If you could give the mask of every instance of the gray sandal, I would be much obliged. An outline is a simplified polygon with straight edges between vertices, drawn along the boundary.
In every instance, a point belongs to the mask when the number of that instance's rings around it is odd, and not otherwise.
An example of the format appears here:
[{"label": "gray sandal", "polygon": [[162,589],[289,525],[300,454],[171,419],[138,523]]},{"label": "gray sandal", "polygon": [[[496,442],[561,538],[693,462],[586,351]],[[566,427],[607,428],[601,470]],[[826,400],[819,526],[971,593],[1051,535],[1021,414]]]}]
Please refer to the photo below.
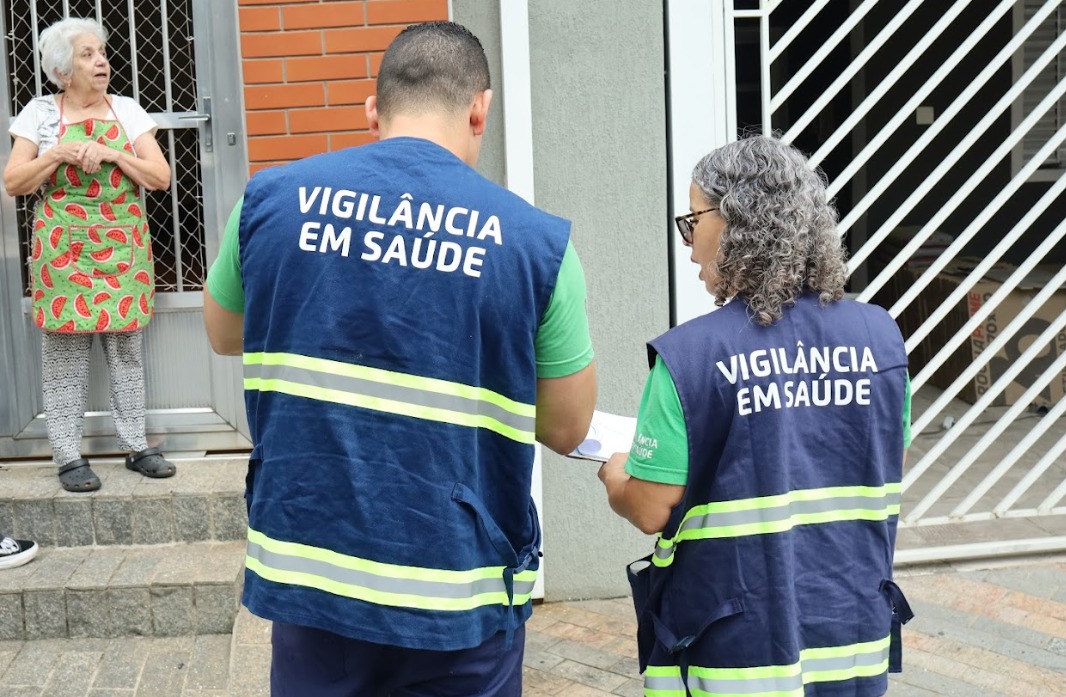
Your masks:
[{"label": "gray sandal", "polygon": [[167,478],[173,476],[176,472],[176,467],[162,456],[160,449],[155,447],[151,447],[144,450],[126,455],[125,460],[125,465],[127,469],[138,472],[145,476],[152,478]]},{"label": "gray sandal", "polygon": [[58,468],[58,476],[65,491],[72,492],[91,492],[101,488],[101,481],[91,468],[88,459],[80,458]]}]

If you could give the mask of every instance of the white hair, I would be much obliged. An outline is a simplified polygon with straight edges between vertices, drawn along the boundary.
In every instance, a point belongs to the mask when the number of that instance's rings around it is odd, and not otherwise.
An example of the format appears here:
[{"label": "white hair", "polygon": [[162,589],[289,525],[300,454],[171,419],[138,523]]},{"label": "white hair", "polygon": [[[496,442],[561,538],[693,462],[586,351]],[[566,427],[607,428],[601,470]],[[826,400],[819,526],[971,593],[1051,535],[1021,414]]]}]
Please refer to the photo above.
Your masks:
[{"label": "white hair", "polygon": [[61,78],[71,76],[73,69],[74,38],[83,34],[90,34],[106,44],[106,31],[100,23],[94,20],[81,18],[67,18],[53,24],[40,33],[39,46],[42,68],[50,82],[60,89],[64,88]]}]

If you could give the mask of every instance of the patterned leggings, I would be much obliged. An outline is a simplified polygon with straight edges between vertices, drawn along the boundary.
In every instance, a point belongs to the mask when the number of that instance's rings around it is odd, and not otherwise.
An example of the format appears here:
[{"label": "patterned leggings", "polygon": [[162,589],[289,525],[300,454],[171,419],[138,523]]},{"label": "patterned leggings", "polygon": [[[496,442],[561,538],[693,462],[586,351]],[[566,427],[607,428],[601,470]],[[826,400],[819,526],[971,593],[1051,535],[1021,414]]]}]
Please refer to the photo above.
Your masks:
[{"label": "patterned leggings", "polygon": [[79,334],[42,333],[42,387],[48,434],[55,464],[60,466],[82,457],[80,452],[89,382],[90,352],[94,336],[99,335],[110,375],[110,403],[120,448],[125,451],[139,451],[148,448],[145,433],[145,396],[141,330],[123,333]]}]

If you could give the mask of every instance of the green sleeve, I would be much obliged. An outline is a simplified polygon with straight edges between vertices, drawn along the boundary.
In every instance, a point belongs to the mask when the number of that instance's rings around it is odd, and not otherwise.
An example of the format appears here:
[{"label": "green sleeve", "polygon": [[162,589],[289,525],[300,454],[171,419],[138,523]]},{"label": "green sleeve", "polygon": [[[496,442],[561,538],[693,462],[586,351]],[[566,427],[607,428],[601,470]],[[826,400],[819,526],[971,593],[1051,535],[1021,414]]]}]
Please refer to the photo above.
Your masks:
[{"label": "green sleeve", "polygon": [[535,353],[538,378],[556,378],[571,375],[588,366],[594,358],[586,308],[586,289],[584,272],[573,244],[569,241],[559,269],[555,287],[547,305],[535,338]]},{"label": "green sleeve", "polygon": [[903,407],[903,433],[904,449],[910,448],[912,442],[911,423],[911,385],[908,373],[905,384],[905,393]]},{"label": "green sleeve", "polygon": [[207,276],[207,288],[211,296],[223,308],[232,312],[244,314],[244,295],[239,256],[239,225],[243,202],[243,195],[236,204],[228,219],[217,258],[211,266]]},{"label": "green sleeve", "polygon": [[626,472],[637,479],[664,484],[686,485],[689,464],[687,430],[678,394],[671,375],[658,356],[646,383],[638,413],[635,437],[625,468]]}]

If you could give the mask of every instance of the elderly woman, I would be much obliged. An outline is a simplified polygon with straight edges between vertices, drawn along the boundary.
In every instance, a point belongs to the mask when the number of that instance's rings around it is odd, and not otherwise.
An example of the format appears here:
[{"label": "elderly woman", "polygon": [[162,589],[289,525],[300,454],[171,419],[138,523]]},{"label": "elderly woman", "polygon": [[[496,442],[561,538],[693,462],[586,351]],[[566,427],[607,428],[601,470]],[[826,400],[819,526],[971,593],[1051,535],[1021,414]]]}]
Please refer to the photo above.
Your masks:
[{"label": "elderly woman", "polygon": [[156,124],[133,99],[108,94],[110,71],[103,27],[95,21],[71,18],[56,23],[41,33],[39,40],[43,70],[60,92],[35,99],[23,109],[9,129],[15,140],[4,174],[4,185],[11,196],[42,192],[35,216],[31,260],[31,282],[34,321],[42,330],[43,393],[49,437],[62,486],[69,491],[93,491],[101,483],[80,451],[88,383],[90,350],[94,335],[99,335],[109,370],[111,408],[121,449],[127,452],[126,467],[150,477],[170,477],[176,468],[146,442],[142,331],[153,315],[154,281],[151,241],[141,198],[142,189],[166,189],[170,182],[170,168],[155,139]]},{"label": "elderly woman", "polygon": [[615,454],[599,471],[613,509],[646,533],[660,533],[653,554],[629,567],[639,619],[638,648],[646,689],[657,695],[715,694],[882,695],[887,689],[887,671],[897,668],[898,624],[911,614],[891,577],[904,451],[909,444],[909,395],[906,354],[900,331],[884,309],[843,299],[846,268],[834,210],[827,201],[824,181],[795,149],[770,137],[754,137],[721,147],[703,158],[694,169],[688,214],[677,217],[677,227],[719,309],[673,329],[648,344],[653,363],[637,418],[637,432],[631,452]]}]

